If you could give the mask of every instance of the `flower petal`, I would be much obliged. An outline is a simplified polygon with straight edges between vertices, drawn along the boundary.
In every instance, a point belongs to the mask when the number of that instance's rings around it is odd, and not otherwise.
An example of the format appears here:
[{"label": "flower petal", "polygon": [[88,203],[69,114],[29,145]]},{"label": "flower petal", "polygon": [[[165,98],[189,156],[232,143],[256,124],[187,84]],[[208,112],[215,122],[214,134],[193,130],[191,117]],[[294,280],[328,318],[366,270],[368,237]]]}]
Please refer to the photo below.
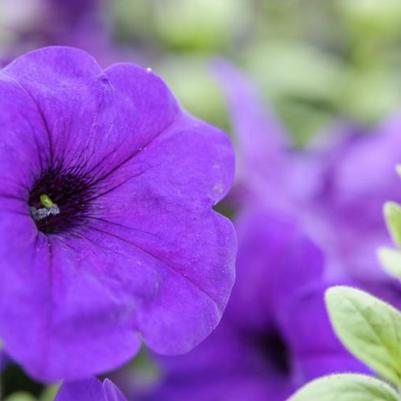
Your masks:
[{"label": "flower petal", "polygon": [[[105,398],[105,401],[126,401],[126,399],[120,391],[115,384],[108,379],[106,379],[103,383],[103,390]],[[93,400],[96,401],[98,400]]]},{"label": "flower petal", "polygon": [[[234,194],[235,202],[246,203],[257,201],[267,201],[271,204],[279,205],[286,200],[283,194],[287,188],[283,184],[283,178],[287,168],[286,164],[285,151],[288,141],[283,128],[273,114],[268,111],[264,105],[256,90],[243,74],[227,62],[220,60],[214,65],[214,71],[226,97],[232,128],[237,146],[238,165],[237,172],[238,190]],[[268,191],[268,199],[265,198]]]},{"label": "flower petal", "polygon": [[98,379],[94,378],[87,379],[80,381],[68,383],[64,383],[61,387],[54,401],[109,401],[104,398],[102,384]]},{"label": "flower petal", "polygon": [[[103,260],[97,249],[77,245],[78,249],[71,249],[71,244],[50,240],[37,232],[31,219],[27,216],[26,220],[17,225],[17,221],[12,218],[2,222],[0,232],[3,239],[7,232],[10,243],[0,248],[0,256],[3,262],[2,279],[0,286],[0,328],[6,349],[12,358],[21,363],[32,376],[42,380],[51,382],[63,378],[74,380],[112,368],[124,362],[138,350],[140,343],[138,335],[134,332],[132,293],[129,300],[126,293],[121,290],[121,285],[113,282],[112,274],[101,273]],[[107,268],[112,258],[118,265],[118,257],[110,257],[103,262]]]},{"label": "flower petal", "polygon": [[227,62],[221,60],[216,63],[214,67],[215,72],[218,79],[221,84],[226,96],[234,132],[238,143],[240,165],[239,174],[244,173],[245,178],[258,173],[265,176],[269,174],[268,166],[273,166],[282,158],[283,148],[287,143],[286,134],[277,119],[269,113],[252,85],[241,72]]},{"label": "flower petal", "polygon": [[401,138],[399,134],[401,127],[401,114],[397,113],[391,116],[376,128],[371,134],[357,135],[352,127],[344,130],[349,134],[344,134],[341,142],[327,151],[322,153],[322,167],[326,172],[325,186],[321,201],[325,201],[332,213],[335,211],[336,220],[344,224],[348,224],[350,219],[363,230],[377,230],[383,226],[382,209],[384,202],[390,200],[401,201],[401,187],[399,183],[399,178],[395,172],[395,165],[399,162],[401,154]]},{"label": "flower petal", "polygon": [[277,377],[272,377],[271,380],[263,376],[261,377],[255,376],[235,376],[227,377],[222,380],[206,380],[192,381],[188,383],[172,383],[166,386],[163,386],[150,397],[144,398],[148,401],[174,401],[178,400],[205,401],[215,400],[222,401],[262,401],[266,400],[273,401],[283,401],[290,395],[293,389],[289,384],[284,382]]},{"label": "flower petal", "polygon": [[94,201],[91,228],[109,236],[114,240],[131,247],[133,252],[146,254],[153,259],[153,267],[159,283],[158,296],[144,309],[139,322],[146,343],[160,353],[173,353],[187,351],[204,339],[218,323],[227,302],[234,281],[235,236],[232,224],[210,209],[227,193],[233,179],[234,161],[230,143],[223,133],[205,124],[183,117],[157,138],[104,183],[104,191]]},{"label": "flower petal", "polygon": [[42,127],[46,130],[48,139],[48,163],[52,165],[60,163],[66,168],[74,169],[96,175],[96,181],[100,181],[134,156],[155,137],[171,124],[178,110],[175,100],[163,82],[152,73],[137,66],[126,64],[116,64],[103,72],[93,58],[83,51],[66,47],[49,47],[31,52],[17,59],[3,69],[3,73],[15,81],[35,103]]},{"label": "flower petal", "polygon": [[46,132],[43,128],[40,116],[38,115],[35,103],[18,84],[17,82],[0,72],[0,91],[2,95],[0,99],[0,124],[2,129],[2,133],[0,145],[0,170],[8,173],[0,175],[0,198],[6,200],[23,200],[27,195],[27,190],[35,177],[34,172],[42,170],[48,147]]},{"label": "flower petal", "polygon": [[324,294],[329,285],[326,283],[307,288],[294,299],[291,305],[288,309],[287,315],[281,317],[280,324],[287,340],[294,358],[295,368],[294,379],[298,385],[302,385],[306,382],[322,375],[337,373],[342,373],[346,371],[365,373],[370,371],[363,364],[355,359],[342,345],[335,335],[327,314],[324,302]]},{"label": "flower petal", "polygon": [[[141,295],[142,303],[138,310],[137,318],[138,328],[142,332],[145,343],[158,352],[168,354],[185,352],[191,349],[206,337],[216,326],[220,319],[231,292],[234,278],[235,251],[236,247],[234,231],[231,222],[214,212],[208,211],[202,213],[190,212],[165,203],[154,208],[157,198],[150,197],[150,199],[139,199],[140,207],[127,214],[125,224],[106,220],[93,222],[91,226],[92,233],[86,234],[102,247],[112,250],[118,246],[132,253],[132,258],[145,258],[143,270],[138,272],[143,277],[148,269],[153,278],[148,284],[154,293],[153,297]],[[129,275],[128,270],[124,281],[129,283],[136,278]],[[124,260],[117,260],[116,267]]]},{"label": "flower petal", "polygon": [[320,251],[302,230],[298,223],[289,216],[273,210],[257,209],[251,209],[243,212],[236,224],[239,238],[239,250],[237,264],[237,282],[234,288],[227,313],[240,324],[262,330],[274,322],[280,314],[285,313],[287,304],[296,296],[297,292],[321,280],[323,272],[323,264],[322,255]]}]

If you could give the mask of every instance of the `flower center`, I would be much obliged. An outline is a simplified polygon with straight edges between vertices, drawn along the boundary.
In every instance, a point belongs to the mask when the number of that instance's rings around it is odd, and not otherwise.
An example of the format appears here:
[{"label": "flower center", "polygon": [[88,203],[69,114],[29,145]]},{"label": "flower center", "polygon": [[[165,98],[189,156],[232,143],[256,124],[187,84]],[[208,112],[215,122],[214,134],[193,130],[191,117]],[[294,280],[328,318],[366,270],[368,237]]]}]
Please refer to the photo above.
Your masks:
[{"label": "flower center", "polygon": [[290,363],[289,352],[288,348],[284,340],[278,331],[274,330],[262,336],[260,340],[260,348],[263,354],[268,360],[277,370],[280,374],[286,375],[290,373],[291,369]]},{"label": "flower center", "polygon": [[29,196],[29,208],[31,216],[35,223],[39,231],[48,234],[65,232],[81,224],[88,214],[89,199],[91,195],[90,187],[87,181],[78,175],[71,172],[66,172],[59,169],[49,169],[37,180],[33,186]]},{"label": "flower center", "polygon": [[35,222],[39,222],[51,216],[56,216],[60,214],[60,210],[58,206],[55,204],[53,202],[48,195],[44,194],[43,194],[39,196],[40,204],[44,207],[38,208],[34,206],[30,206],[30,209],[31,215]]}]

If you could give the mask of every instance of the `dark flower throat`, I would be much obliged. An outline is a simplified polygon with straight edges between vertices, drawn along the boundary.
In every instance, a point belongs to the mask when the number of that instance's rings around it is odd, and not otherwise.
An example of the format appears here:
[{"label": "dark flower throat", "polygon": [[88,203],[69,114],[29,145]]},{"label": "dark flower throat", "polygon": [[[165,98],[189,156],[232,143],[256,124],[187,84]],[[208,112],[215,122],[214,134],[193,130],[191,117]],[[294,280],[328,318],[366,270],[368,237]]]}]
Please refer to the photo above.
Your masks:
[{"label": "dark flower throat", "polygon": [[265,357],[276,369],[280,373],[284,375],[289,374],[291,369],[290,364],[288,348],[286,344],[279,331],[272,331],[262,336],[259,340],[259,348]]},{"label": "dark flower throat", "polygon": [[53,234],[66,232],[80,224],[87,216],[89,204],[89,198],[91,194],[89,182],[74,172],[63,171],[62,169],[48,169],[37,179],[30,192],[28,201],[31,215],[36,224],[38,230],[46,234]]}]

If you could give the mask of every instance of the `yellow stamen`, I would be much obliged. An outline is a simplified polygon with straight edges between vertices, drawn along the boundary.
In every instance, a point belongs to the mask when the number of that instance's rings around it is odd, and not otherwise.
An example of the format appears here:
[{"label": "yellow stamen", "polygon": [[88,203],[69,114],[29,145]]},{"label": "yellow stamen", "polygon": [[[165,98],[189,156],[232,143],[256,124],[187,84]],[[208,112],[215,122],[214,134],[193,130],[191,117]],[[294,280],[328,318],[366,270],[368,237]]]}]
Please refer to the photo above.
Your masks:
[{"label": "yellow stamen", "polygon": [[44,194],[43,194],[41,195],[40,196],[40,201],[41,205],[48,209],[52,208],[54,205],[53,201],[51,199],[48,195]]}]

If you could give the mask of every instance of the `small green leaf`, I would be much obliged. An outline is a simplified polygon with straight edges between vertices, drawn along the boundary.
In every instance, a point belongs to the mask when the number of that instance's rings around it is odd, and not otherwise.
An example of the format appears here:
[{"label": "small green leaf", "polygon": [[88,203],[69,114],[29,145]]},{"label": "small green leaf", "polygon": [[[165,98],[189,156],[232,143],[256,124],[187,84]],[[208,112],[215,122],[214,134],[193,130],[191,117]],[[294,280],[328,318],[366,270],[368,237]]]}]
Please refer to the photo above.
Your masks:
[{"label": "small green leaf", "polygon": [[291,397],[287,401],[398,401],[398,396],[394,389],[385,383],[377,379],[367,376],[355,374],[341,374],[328,376],[315,380],[305,386]]},{"label": "small green leaf", "polygon": [[339,286],[330,288],[326,293],[326,303],[332,324],[338,337],[349,351],[383,377],[397,386],[401,385],[401,314],[394,308],[388,304],[362,291],[346,287]]},{"label": "small green leaf", "polygon": [[401,206],[394,202],[386,202],[384,206],[384,214],[389,231],[394,242],[399,246],[401,246]]},{"label": "small green leaf", "polygon": [[30,395],[30,394],[22,392],[17,392],[19,393],[15,393],[8,397],[5,401],[38,401]]},{"label": "small green leaf", "polygon": [[39,399],[41,401],[52,401],[54,400],[59,389],[59,385],[53,385],[46,388],[41,395]]},{"label": "small green leaf", "polygon": [[382,265],[384,270],[391,276],[400,280],[401,280],[401,252],[399,249],[395,249],[383,247],[378,249],[378,257]]}]

